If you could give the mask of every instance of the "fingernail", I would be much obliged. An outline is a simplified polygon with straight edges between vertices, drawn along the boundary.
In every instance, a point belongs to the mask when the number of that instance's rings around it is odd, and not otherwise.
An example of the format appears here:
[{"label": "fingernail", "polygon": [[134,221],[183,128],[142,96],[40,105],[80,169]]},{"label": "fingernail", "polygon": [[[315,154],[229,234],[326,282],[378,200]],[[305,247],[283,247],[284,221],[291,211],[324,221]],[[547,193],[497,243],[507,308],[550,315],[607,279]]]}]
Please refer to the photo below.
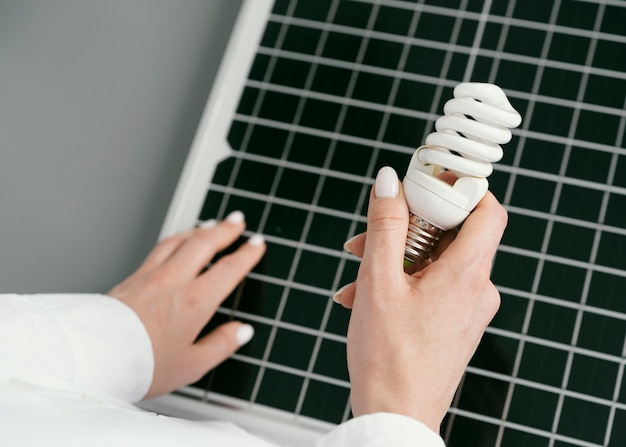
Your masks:
[{"label": "fingernail", "polygon": [[354,236],[349,239],[343,244],[343,249],[348,252],[351,253],[352,253],[351,247],[351,243],[355,240],[357,236]]},{"label": "fingernail", "polygon": [[248,324],[242,324],[237,330],[236,335],[239,346],[243,346],[251,340],[254,334],[254,327]]},{"label": "fingernail", "polygon": [[242,212],[237,210],[232,212],[227,216],[225,220],[231,223],[235,224],[239,224],[243,222],[245,217],[243,213]]},{"label": "fingernail", "polygon": [[378,171],[375,183],[375,194],[376,198],[393,198],[397,197],[399,189],[398,182],[398,177],[394,169],[388,166],[385,166]]},{"label": "fingernail", "polygon": [[336,292],[333,296],[332,298],[335,303],[340,304],[341,304],[341,295],[350,284],[346,284],[348,285],[345,285],[338,290]]},{"label": "fingernail", "polygon": [[249,238],[248,241],[249,244],[255,246],[259,246],[263,245],[265,241],[264,237],[260,234],[255,234]]},{"label": "fingernail", "polygon": [[203,222],[198,226],[203,229],[210,229],[216,226],[217,225],[217,221],[214,219],[210,219]]}]

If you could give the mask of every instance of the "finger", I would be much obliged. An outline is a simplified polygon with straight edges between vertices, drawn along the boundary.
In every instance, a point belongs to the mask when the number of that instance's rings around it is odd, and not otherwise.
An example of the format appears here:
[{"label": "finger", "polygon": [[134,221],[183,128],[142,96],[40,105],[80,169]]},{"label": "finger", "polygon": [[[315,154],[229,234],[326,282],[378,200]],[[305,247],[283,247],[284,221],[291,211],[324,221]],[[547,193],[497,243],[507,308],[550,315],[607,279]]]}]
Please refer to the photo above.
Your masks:
[{"label": "finger", "polygon": [[208,334],[197,341],[192,348],[191,353],[192,357],[192,362],[196,371],[196,376],[200,377],[210,370],[214,368],[227,359],[242,346],[250,341],[254,334],[254,328],[250,325],[235,321],[220,325]]},{"label": "finger", "polygon": [[374,187],[371,192],[367,219],[367,235],[364,247],[363,260],[360,271],[377,276],[381,274],[386,276],[390,273],[399,275],[404,274],[403,267],[404,250],[408,225],[408,208],[402,190],[401,185],[394,170],[389,167],[384,167],[378,173]]},{"label": "finger", "polygon": [[489,190],[485,196],[466,220],[455,238],[441,255],[439,259],[448,258],[464,265],[473,265],[490,266],[505,229],[507,221],[507,212]]},{"label": "finger", "polygon": [[226,299],[235,288],[260,260],[265,252],[266,247],[264,239],[261,235],[254,235],[247,242],[243,244],[234,252],[222,258],[201,275],[196,278],[193,285],[195,289],[194,296],[202,297],[205,310],[205,314],[213,312],[222,301]]},{"label": "finger", "polygon": [[140,266],[135,272],[134,275],[140,275],[152,270],[162,265],[184,242],[191,235],[193,230],[187,230],[164,239],[157,244],[151,251]]},{"label": "finger", "polygon": [[432,250],[430,254],[430,259],[435,262],[447,248],[454,240],[458,232],[455,228],[454,230],[449,230],[443,233],[443,234],[437,243]]},{"label": "finger", "polygon": [[179,248],[164,265],[176,272],[177,277],[183,280],[196,277],[201,270],[206,267],[212,258],[219,252],[234,243],[243,232],[245,227],[244,216],[240,211],[235,211],[228,215],[226,219],[213,227],[207,228],[197,228],[193,233]]},{"label": "finger", "polygon": [[344,250],[352,254],[357,257],[362,258],[365,245],[366,233],[362,233],[357,235],[356,235],[351,238],[345,242],[343,246]]},{"label": "finger", "polygon": [[353,305],[356,292],[356,283],[352,282],[340,288],[333,296],[333,301],[339,304],[348,309],[351,309]]}]

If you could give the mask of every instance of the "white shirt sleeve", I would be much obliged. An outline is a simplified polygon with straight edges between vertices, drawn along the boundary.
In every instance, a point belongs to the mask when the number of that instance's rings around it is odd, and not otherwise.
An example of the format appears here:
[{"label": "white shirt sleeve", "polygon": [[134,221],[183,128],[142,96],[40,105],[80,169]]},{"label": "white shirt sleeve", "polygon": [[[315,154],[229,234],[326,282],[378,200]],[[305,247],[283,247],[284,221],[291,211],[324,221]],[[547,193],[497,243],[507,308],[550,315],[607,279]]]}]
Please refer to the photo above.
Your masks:
[{"label": "white shirt sleeve", "polygon": [[355,418],[340,425],[328,434],[318,440],[315,447],[351,447],[355,446],[364,447],[445,447],[441,437],[426,426],[418,421],[409,417],[390,413],[376,413]]},{"label": "white shirt sleeve", "polygon": [[121,301],[107,296],[94,294],[16,295],[0,295],[0,359],[35,371],[44,372],[61,379],[69,380],[87,389],[92,389],[128,402],[138,401],[145,396],[152,381],[154,362],[150,339],[143,325],[135,313]]}]

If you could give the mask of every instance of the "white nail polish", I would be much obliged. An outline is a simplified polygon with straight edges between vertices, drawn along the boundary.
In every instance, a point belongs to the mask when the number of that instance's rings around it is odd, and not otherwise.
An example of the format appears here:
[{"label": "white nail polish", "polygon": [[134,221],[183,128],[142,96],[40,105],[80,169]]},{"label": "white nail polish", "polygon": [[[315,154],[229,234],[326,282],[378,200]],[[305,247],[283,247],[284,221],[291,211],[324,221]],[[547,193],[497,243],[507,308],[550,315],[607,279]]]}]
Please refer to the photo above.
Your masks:
[{"label": "white nail polish", "polygon": [[398,177],[394,169],[388,166],[385,166],[378,171],[375,183],[375,194],[376,198],[393,198],[397,197],[399,190]]},{"label": "white nail polish", "polygon": [[255,234],[249,238],[248,241],[249,244],[255,246],[259,246],[263,245],[265,241],[264,237],[260,234]]},{"label": "white nail polish", "polygon": [[245,218],[244,214],[240,211],[237,210],[232,212],[227,216],[225,220],[231,223],[235,224],[239,224],[243,222]]},{"label": "white nail polish", "polygon": [[214,219],[209,219],[209,220],[202,222],[199,226],[200,228],[205,229],[209,229],[213,228],[217,225],[217,221]]},{"label": "white nail polish", "polygon": [[243,346],[251,340],[254,334],[254,327],[248,324],[242,324],[237,330],[236,335],[239,346]]},{"label": "white nail polish", "polygon": [[351,283],[345,285],[338,290],[336,292],[333,296],[332,298],[335,303],[341,304],[341,295],[344,291]]},{"label": "white nail polish", "polygon": [[353,253],[352,252],[350,248],[351,243],[355,240],[357,236],[354,236],[350,238],[343,244],[343,249],[348,252],[351,253]]}]

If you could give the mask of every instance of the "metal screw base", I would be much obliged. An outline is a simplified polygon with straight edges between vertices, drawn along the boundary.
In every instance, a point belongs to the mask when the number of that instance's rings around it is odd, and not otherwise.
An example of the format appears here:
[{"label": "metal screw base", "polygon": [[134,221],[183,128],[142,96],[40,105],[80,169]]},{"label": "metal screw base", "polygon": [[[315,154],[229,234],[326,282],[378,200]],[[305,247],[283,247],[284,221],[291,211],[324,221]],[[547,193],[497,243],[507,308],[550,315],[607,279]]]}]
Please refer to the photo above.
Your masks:
[{"label": "metal screw base", "polygon": [[428,259],[433,248],[435,246],[444,230],[433,225],[414,214],[410,213],[409,223],[404,258],[406,262],[413,264],[421,262]]}]

